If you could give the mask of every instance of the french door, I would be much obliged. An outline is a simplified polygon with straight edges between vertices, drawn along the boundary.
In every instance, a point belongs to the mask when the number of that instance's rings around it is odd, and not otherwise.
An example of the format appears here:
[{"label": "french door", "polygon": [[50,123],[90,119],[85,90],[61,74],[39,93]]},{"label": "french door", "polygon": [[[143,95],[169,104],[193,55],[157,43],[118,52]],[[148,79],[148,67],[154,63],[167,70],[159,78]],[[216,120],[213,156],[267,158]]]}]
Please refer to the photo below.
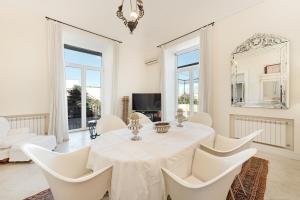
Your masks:
[{"label": "french door", "polygon": [[68,114],[69,130],[86,129],[88,121],[93,120],[100,118],[101,114],[101,69],[94,67],[86,66],[78,64],[67,63],[65,67],[66,79],[67,96],[68,108]]},{"label": "french door", "polygon": [[177,85],[176,89],[177,93],[177,97],[176,106],[178,108],[182,108],[184,111],[184,115],[188,116],[192,115],[194,112],[198,112],[198,108],[199,94],[198,95],[199,87],[199,65],[193,65],[195,66],[190,66],[182,68],[177,69],[176,81]]}]

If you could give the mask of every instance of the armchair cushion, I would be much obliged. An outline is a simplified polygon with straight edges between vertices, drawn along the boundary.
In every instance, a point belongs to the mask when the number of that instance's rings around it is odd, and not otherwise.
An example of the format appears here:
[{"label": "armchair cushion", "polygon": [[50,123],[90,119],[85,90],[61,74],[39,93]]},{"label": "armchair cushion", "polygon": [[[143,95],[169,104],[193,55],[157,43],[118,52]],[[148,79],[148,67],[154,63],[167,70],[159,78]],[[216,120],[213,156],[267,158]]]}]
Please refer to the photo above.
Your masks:
[{"label": "armchair cushion", "polygon": [[250,148],[252,141],[259,135],[264,131],[262,130],[258,130],[242,138],[238,139],[225,137],[221,135],[216,135],[215,138],[213,145],[209,144],[201,144],[200,148],[205,151],[214,155],[221,156],[229,156],[242,151],[248,148]]},{"label": "armchair cushion", "polygon": [[240,145],[241,141],[237,139],[229,138],[223,136],[218,134],[219,135],[216,135],[215,139],[214,148],[219,151],[228,151],[235,148]]},{"label": "armchair cushion", "polygon": [[21,146],[24,144],[29,143],[38,145],[50,150],[53,150],[56,146],[56,140],[55,136],[51,135],[41,135],[37,136],[36,134],[8,134],[7,136],[3,137],[0,138],[0,160],[6,159],[9,158],[9,161],[12,162],[26,161],[30,160],[21,150]]},{"label": "armchair cushion", "polygon": [[[51,135],[40,135],[38,136],[34,134],[17,134],[12,136],[24,136],[22,139],[13,143],[10,149],[9,156],[9,161],[11,162],[28,161],[31,159],[28,157],[22,152],[21,147],[22,145],[27,143],[32,144],[34,144],[40,146],[49,150],[51,150],[55,149],[56,145],[56,140],[55,136]],[[28,137],[25,136],[27,135]]]},{"label": "armchair cushion", "polygon": [[25,142],[37,136],[34,134],[9,134],[5,137],[3,137],[3,140],[8,144],[13,145],[23,142]]},{"label": "armchair cushion", "polygon": [[216,177],[226,170],[230,164],[225,161],[221,157],[217,157],[199,149],[197,149],[195,153],[194,158],[192,169],[192,175],[198,179],[205,182],[206,181],[210,180]]},{"label": "armchair cushion", "polygon": [[75,179],[84,175],[88,174],[92,171],[88,169],[87,170],[86,165],[90,149],[90,145],[76,151],[68,153],[55,153],[48,150],[44,150],[44,152],[42,148],[40,151],[43,151],[43,158],[41,158],[41,161],[45,163],[52,170],[66,177]]}]

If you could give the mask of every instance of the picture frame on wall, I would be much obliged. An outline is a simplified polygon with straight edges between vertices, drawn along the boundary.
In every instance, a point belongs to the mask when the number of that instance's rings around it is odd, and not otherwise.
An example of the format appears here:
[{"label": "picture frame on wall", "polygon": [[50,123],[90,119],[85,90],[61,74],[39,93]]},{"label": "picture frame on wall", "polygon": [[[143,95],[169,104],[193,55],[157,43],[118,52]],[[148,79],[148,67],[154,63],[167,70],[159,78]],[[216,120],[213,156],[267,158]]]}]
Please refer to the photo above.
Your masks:
[{"label": "picture frame on wall", "polygon": [[281,71],[281,65],[280,63],[276,63],[278,64],[266,65],[264,68],[264,72],[265,74],[269,74],[280,73]]}]

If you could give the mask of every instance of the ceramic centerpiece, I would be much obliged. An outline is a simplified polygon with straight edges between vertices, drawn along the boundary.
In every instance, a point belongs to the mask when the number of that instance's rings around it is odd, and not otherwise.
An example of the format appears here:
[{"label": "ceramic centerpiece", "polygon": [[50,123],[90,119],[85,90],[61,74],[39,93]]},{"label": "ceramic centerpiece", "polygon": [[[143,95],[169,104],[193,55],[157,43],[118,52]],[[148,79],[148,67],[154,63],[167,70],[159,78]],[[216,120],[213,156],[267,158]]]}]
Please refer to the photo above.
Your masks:
[{"label": "ceramic centerpiece", "polygon": [[186,118],[183,114],[184,113],[183,109],[179,108],[177,110],[177,116],[176,114],[177,123],[178,121],[177,127],[183,127],[183,124],[182,124],[184,120],[185,122]]},{"label": "ceramic centerpiece", "polygon": [[141,137],[137,134],[139,134],[139,130],[143,127],[142,126],[139,121],[139,117],[137,113],[133,113],[130,117],[130,122],[128,126],[128,128],[132,131],[133,137],[132,136],[131,140],[136,141],[142,140],[141,139]]}]

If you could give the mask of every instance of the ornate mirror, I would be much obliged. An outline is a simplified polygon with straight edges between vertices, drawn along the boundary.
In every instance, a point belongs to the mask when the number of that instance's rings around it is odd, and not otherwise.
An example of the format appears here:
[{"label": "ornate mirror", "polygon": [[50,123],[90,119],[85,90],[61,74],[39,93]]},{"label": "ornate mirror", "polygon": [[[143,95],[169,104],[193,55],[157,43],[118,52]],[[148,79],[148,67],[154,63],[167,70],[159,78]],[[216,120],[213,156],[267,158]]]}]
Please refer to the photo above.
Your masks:
[{"label": "ornate mirror", "polygon": [[256,34],[236,48],[232,54],[232,62],[231,101],[233,106],[242,107],[259,107],[266,108],[287,109],[289,106],[289,42],[287,39],[277,36],[269,34]]}]

